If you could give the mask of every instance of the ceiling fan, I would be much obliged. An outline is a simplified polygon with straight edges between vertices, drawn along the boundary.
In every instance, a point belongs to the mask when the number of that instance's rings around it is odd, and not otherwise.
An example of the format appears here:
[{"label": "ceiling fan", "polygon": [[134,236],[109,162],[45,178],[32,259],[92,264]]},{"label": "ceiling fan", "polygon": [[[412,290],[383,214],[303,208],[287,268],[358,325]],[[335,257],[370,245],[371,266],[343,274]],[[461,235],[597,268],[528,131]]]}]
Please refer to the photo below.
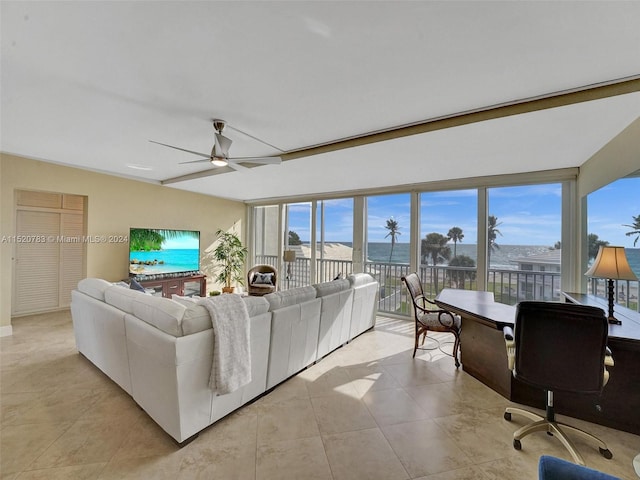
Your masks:
[{"label": "ceiling fan", "polygon": [[[238,171],[248,169],[240,163],[267,164],[280,164],[282,160],[280,156],[248,157],[229,157],[229,149],[233,141],[221,134],[227,124],[224,120],[218,119],[213,119],[213,126],[215,130],[214,139],[215,142],[210,154],[202,153],[151,140],[150,142],[203,157],[204,159],[185,162],[180,162],[180,164],[185,164],[205,162],[209,162],[216,167],[221,167],[228,166],[233,169]],[[273,148],[279,149],[259,139],[234,128],[235,127],[229,127]]]}]

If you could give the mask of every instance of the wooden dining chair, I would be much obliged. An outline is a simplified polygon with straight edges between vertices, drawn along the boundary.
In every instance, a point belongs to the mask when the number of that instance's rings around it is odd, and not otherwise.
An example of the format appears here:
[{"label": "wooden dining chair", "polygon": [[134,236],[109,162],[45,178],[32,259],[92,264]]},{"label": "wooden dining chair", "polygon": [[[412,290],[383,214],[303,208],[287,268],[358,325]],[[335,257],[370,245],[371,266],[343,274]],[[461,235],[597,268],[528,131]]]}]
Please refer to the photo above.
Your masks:
[{"label": "wooden dining chair", "polygon": [[411,273],[401,278],[402,282],[406,285],[413,302],[415,321],[415,342],[413,354],[414,359],[418,348],[424,344],[428,331],[452,333],[455,337],[453,351],[456,368],[460,366],[458,358],[458,352],[460,345],[461,318],[459,316],[440,308],[431,300],[427,298],[424,294],[421,281],[417,273]]}]

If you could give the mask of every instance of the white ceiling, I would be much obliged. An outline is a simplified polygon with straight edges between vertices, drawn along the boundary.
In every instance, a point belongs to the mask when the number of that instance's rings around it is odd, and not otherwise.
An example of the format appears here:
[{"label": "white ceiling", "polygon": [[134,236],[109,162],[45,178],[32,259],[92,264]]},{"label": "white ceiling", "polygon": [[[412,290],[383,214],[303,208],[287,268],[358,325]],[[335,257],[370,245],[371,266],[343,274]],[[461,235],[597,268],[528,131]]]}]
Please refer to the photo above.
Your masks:
[{"label": "white ceiling", "polygon": [[[207,163],[178,165],[199,157],[149,143],[153,140],[200,152],[209,152],[213,143],[212,117],[222,118],[236,128],[288,151],[444,116],[632,76],[640,75],[640,2],[438,2],[434,1],[372,2],[269,1],[243,2],[10,2],[0,3],[2,48],[0,149],[7,153],[156,182],[212,168]],[[578,166],[640,115],[640,92],[630,94],[467,125],[283,162],[280,166],[261,166],[241,172],[218,170],[219,174],[166,186],[240,200],[354,190],[503,173],[513,173]],[[224,134],[232,139],[231,156],[273,155],[279,152],[230,128]]]}]

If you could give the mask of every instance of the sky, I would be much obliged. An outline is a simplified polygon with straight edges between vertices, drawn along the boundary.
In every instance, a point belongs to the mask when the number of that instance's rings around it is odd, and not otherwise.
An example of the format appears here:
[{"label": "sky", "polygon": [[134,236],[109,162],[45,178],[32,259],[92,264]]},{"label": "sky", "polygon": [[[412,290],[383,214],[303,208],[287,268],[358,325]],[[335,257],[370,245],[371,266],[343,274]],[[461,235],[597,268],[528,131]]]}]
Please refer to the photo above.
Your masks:
[{"label": "sky", "polygon": [[[497,217],[499,234],[496,241],[501,245],[539,245],[552,246],[561,239],[561,183],[551,184],[492,188],[488,189],[489,214]],[[633,217],[640,214],[640,177],[618,180],[588,195],[588,231],[611,244],[632,248],[635,237],[624,234],[632,229],[622,225],[633,224]],[[463,242],[475,244],[477,235],[477,190],[462,190],[442,192],[429,192],[421,194],[421,238],[434,231],[446,236],[450,228],[459,226],[464,232]],[[368,197],[368,242],[388,242],[386,221],[392,217],[400,225],[397,243],[408,243],[410,223],[410,194],[395,194]],[[352,242],[353,203],[351,199],[325,201],[325,241]],[[292,205],[289,214],[289,228],[297,233],[303,241],[310,241],[309,227],[311,207],[309,203]],[[635,246],[640,249],[640,239]]]}]

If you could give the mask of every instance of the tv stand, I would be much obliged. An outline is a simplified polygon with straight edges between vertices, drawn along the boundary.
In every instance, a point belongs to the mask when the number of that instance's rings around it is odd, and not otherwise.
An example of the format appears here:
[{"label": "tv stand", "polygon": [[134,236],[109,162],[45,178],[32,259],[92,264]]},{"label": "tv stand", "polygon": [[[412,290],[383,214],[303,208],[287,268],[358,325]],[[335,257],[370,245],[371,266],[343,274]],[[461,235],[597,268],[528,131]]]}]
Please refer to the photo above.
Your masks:
[{"label": "tv stand", "polygon": [[174,294],[182,296],[190,296],[197,295],[202,297],[206,296],[206,275],[202,274],[197,274],[185,276],[172,277],[149,280],[137,280],[146,289],[150,289],[154,290],[153,295],[160,296],[167,298],[171,298]]}]

